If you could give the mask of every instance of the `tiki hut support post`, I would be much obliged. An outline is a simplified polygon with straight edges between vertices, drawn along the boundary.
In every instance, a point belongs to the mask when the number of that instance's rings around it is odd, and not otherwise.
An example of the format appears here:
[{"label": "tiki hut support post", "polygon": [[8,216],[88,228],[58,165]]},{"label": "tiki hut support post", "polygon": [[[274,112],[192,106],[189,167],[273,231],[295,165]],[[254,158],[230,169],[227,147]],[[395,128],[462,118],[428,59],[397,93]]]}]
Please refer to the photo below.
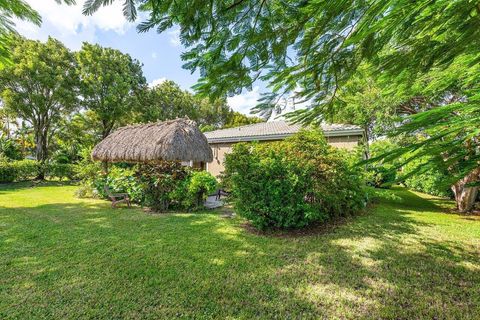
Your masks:
[{"label": "tiki hut support post", "polygon": [[195,122],[187,119],[177,119],[168,121],[154,123],[134,125],[122,127],[118,129],[108,136],[95,146],[92,152],[92,158],[97,161],[147,163],[159,161],[180,161],[211,162],[213,159],[212,151],[204,134],[200,131]]}]

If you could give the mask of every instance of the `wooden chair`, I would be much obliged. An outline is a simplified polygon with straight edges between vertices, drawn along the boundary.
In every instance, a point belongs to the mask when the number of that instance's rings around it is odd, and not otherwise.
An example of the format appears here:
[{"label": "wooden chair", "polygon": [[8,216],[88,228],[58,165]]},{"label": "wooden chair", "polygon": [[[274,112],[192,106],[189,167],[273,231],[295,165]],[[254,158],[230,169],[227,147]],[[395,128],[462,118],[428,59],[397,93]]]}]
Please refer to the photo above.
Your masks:
[{"label": "wooden chair", "polygon": [[128,193],[112,193],[108,186],[105,186],[104,190],[111,201],[112,203],[112,208],[116,208],[116,205],[119,203],[126,202],[129,208],[131,205]]},{"label": "wooden chair", "polygon": [[221,196],[228,196],[229,194],[229,193],[222,189],[218,189],[215,193],[216,198],[215,199],[216,201],[220,200]]}]

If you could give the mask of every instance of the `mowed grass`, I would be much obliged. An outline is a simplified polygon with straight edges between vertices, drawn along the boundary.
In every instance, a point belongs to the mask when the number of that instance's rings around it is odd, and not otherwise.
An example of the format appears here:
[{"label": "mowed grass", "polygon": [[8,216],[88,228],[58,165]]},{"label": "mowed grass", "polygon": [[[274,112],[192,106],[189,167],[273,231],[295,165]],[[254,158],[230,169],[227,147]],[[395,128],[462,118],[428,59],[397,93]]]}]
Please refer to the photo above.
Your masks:
[{"label": "mowed grass", "polygon": [[449,214],[444,212],[452,203],[398,189],[364,215],[353,218],[331,231],[300,237],[276,237],[253,234],[243,228],[244,221],[240,218],[228,219],[216,213],[150,215],[139,209],[111,209],[108,202],[97,200],[81,200],[73,197],[75,186],[49,185],[32,188],[27,184],[0,187],[0,319],[71,319],[96,318],[160,319],[164,318],[229,319],[273,318],[284,319],[332,318],[349,319],[371,318],[413,319],[480,319],[480,217]]}]

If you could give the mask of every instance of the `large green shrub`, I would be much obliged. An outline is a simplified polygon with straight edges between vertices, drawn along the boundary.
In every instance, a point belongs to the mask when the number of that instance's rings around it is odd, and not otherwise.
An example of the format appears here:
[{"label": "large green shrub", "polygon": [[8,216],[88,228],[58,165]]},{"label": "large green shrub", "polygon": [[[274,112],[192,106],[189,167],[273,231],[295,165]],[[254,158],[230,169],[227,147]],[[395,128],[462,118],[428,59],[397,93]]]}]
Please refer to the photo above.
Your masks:
[{"label": "large green shrub", "polygon": [[15,181],[17,178],[17,172],[13,166],[10,163],[3,161],[1,162],[0,163],[0,182],[3,183],[7,183]]},{"label": "large green shrub", "polygon": [[97,178],[94,180],[93,185],[95,189],[95,195],[104,198],[108,198],[105,189],[106,185],[112,193],[128,193],[132,201],[138,203],[142,204],[144,197],[142,187],[137,177],[135,168],[123,168],[115,166],[111,166],[107,175],[98,172]]},{"label": "large green shrub", "polygon": [[19,160],[23,157],[20,145],[12,139],[11,139],[4,137],[0,137],[0,158],[4,158],[12,160]]},{"label": "large green shrub", "polygon": [[65,179],[74,180],[76,177],[76,166],[72,164],[66,163],[61,163],[54,162],[50,163],[46,163],[44,172],[47,177],[53,179],[57,179],[61,180]]},{"label": "large green shrub", "polygon": [[140,184],[141,189],[143,193],[141,203],[151,208],[156,211],[167,211],[167,210],[181,207],[181,199],[176,197],[179,195],[186,195],[187,193],[185,180],[186,182],[188,178],[188,168],[183,166],[177,162],[170,162],[167,161],[155,164],[144,164],[138,165],[136,172],[136,176]]},{"label": "large green shrub", "polygon": [[203,171],[194,171],[190,168],[183,166],[178,162],[164,162],[132,165],[125,163],[121,163],[110,165],[108,175],[103,174],[100,163],[91,161],[89,155],[91,151],[85,150],[82,162],[77,165],[76,174],[81,180],[80,188],[76,191],[77,197],[98,197],[106,199],[105,185],[114,193],[128,193],[131,201],[150,208],[155,211],[165,211],[174,209],[183,210],[193,210],[201,208],[206,196],[216,189],[216,179],[210,174]]},{"label": "large green shrub", "polygon": [[0,182],[5,183],[17,181],[24,181],[34,179],[38,175],[39,169],[39,162],[32,160],[22,160],[18,161],[4,161],[0,162]]},{"label": "large green shrub", "polygon": [[185,197],[182,203],[184,207],[188,209],[192,209],[201,208],[206,199],[208,195],[215,191],[217,187],[217,182],[214,176],[209,173],[205,171],[191,171],[186,181],[187,185],[187,193],[183,196]]},{"label": "large green shrub", "polygon": [[40,168],[40,163],[34,160],[29,160],[25,159],[25,160],[16,161],[11,163],[11,164],[14,168],[17,176],[16,181],[25,181],[35,179],[38,175]]},{"label": "large green shrub", "polygon": [[453,193],[449,187],[450,178],[447,172],[443,172],[439,170],[430,169],[423,171],[415,171],[413,170],[423,163],[424,163],[432,160],[426,157],[416,159],[410,162],[403,167],[402,174],[409,177],[403,181],[407,187],[420,192],[442,197],[452,197]]},{"label": "large green shrub", "polygon": [[226,167],[225,177],[232,189],[232,199],[238,213],[248,219],[255,226],[262,229],[271,227],[284,228],[301,227],[315,221],[323,221],[333,217],[350,215],[361,209],[365,204],[366,196],[358,169],[348,165],[343,153],[328,145],[322,133],[317,131],[303,131],[283,141],[265,144],[239,144],[235,145],[231,154],[227,155],[225,163]]}]

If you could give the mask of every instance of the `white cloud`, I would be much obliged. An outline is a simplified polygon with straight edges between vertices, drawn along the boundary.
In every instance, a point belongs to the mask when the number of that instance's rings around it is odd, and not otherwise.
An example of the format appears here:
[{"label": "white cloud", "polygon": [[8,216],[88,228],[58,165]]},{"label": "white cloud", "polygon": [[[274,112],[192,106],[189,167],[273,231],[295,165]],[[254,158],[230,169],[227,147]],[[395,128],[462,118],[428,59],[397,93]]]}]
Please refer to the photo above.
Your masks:
[{"label": "white cloud", "polygon": [[27,3],[39,13],[42,17],[43,22],[41,27],[35,26],[27,22],[21,21],[16,21],[18,32],[28,38],[44,40],[49,36],[55,37],[63,42],[70,48],[75,50],[79,49],[83,41],[95,42],[96,38],[95,34],[97,29],[105,31],[113,31],[119,34],[123,34],[134,24],[128,22],[124,17],[122,11],[122,3],[117,1],[113,2],[110,6],[100,8],[93,16],[86,16],[82,14],[82,10],[85,0],[79,0],[76,5],[69,6],[57,4],[54,0],[26,0]]},{"label": "white cloud", "polygon": [[165,77],[161,77],[163,78],[159,78],[154,80],[147,85],[151,88],[152,88],[156,86],[161,84],[167,80]]},{"label": "white cloud", "polygon": [[151,56],[154,60],[155,59],[157,58],[157,53],[156,52],[152,52]]},{"label": "white cloud", "polygon": [[250,109],[258,104],[258,100],[261,96],[260,97],[259,87],[255,86],[252,91],[248,91],[243,93],[242,94],[227,98],[227,102],[230,107],[234,110],[244,114],[249,115]]},{"label": "white cloud", "polygon": [[178,47],[181,46],[180,35],[180,29],[176,28],[168,32],[168,34],[170,37],[169,42],[170,40],[170,45],[171,43],[174,47]]}]

